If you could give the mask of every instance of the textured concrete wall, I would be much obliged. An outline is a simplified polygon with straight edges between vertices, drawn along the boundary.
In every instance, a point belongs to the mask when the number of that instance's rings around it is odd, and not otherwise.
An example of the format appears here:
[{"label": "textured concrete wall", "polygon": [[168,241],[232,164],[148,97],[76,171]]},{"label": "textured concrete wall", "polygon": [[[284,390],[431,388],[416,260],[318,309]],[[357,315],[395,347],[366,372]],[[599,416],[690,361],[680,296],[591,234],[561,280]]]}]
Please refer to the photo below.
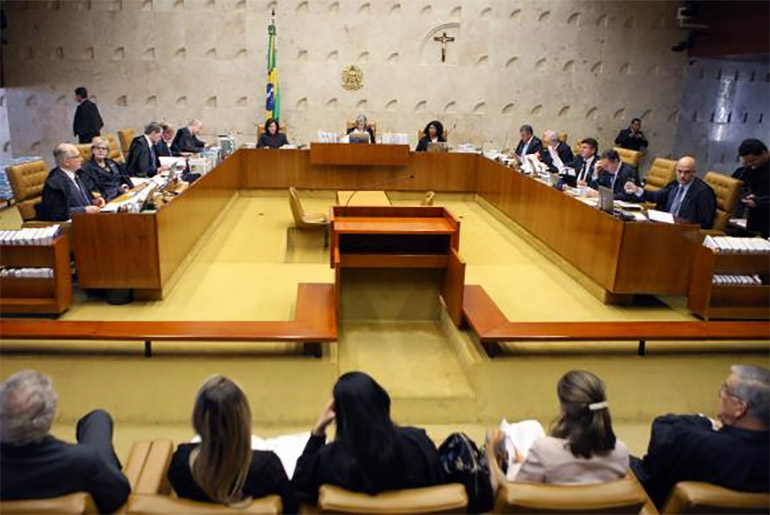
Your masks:
[{"label": "textured concrete wall", "polygon": [[[86,84],[100,107],[109,132],[125,126],[138,128],[150,120],[167,120],[178,125],[195,116],[204,119],[204,135],[230,131],[253,142],[256,120],[263,117],[267,37],[270,10],[275,9],[278,34],[278,63],[282,86],[283,122],[289,126],[289,138],[297,144],[314,140],[317,129],[343,131],[345,121],[365,111],[381,131],[406,132],[414,144],[417,130],[436,117],[455,130],[449,142],[468,142],[498,148],[515,141],[518,125],[532,122],[538,134],[548,128],[567,131],[571,139],[595,135],[604,148],[633,115],[643,117],[652,155],[667,155],[673,148],[685,57],[669,50],[683,35],[675,23],[676,2],[623,1],[403,0],[9,0],[4,3],[8,21],[6,56],[7,96],[14,155],[47,154],[57,141],[72,140],[73,87]],[[363,70],[363,89],[348,92],[341,85],[341,68],[354,63]],[[440,46],[432,37],[445,32],[457,39],[448,45],[446,63],[440,62]]]}]

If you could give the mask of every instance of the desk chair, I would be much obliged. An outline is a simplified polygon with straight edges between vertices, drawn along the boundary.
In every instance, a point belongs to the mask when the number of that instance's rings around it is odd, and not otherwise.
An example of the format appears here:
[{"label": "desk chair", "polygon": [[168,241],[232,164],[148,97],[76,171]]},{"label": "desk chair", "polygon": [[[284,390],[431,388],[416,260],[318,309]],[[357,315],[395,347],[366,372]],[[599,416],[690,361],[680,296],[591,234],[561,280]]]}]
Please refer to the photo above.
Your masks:
[{"label": "desk chair", "polygon": [[117,135],[120,142],[120,147],[124,155],[127,155],[132,141],[134,137],[134,130],[130,128],[125,128],[117,131]]},{"label": "desk chair", "polygon": [[570,135],[566,132],[559,132],[558,135],[558,140],[566,144],[568,139],[568,135]]},{"label": "desk chair", "polygon": [[455,483],[429,487],[382,492],[376,495],[352,492],[333,485],[322,485],[319,490],[318,509],[320,513],[346,513],[395,514],[409,513],[413,514],[424,513],[466,513],[468,499],[463,485]]},{"label": "desk chair", "polygon": [[6,170],[9,181],[11,185],[18,210],[23,222],[34,220],[37,216],[37,214],[35,206],[42,201],[42,191],[49,171],[42,159],[21,164],[9,166]]},{"label": "desk chair", "polygon": [[420,205],[423,206],[433,206],[434,196],[435,198],[435,192],[431,191],[428,191],[425,196]]},{"label": "desk chair", "polygon": [[[377,126],[376,122],[367,122],[366,127],[371,130],[374,137],[376,138],[377,130]],[[346,123],[346,130],[350,129],[356,126],[356,124],[355,120],[348,120]]]},{"label": "desk chair", "polygon": [[497,493],[493,513],[498,514],[564,513],[609,514],[638,514],[642,512],[657,513],[652,502],[634,475],[630,472],[625,478],[611,482],[591,484],[559,485],[506,482],[500,486]]},{"label": "desk chair", "polygon": [[634,167],[638,169],[642,154],[642,152],[626,149],[618,147],[614,147],[614,150],[617,151],[620,157],[621,161]]},{"label": "desk chair", "polygon": [[656,158],[653,162],[645,177],[645,184],[644,189],[648,191],[655,191],[663,188],[672,181],[676,179],[676,161],[662,158]]},{"label": "desk chair", "polygon": [[766,493],[740,492],[704,482],[692,482],[688,481],[677,483],[668,498],[661,513],[668,514],[724,514],[747,513],[767,513],[770,506],[770,494]]},{"label": "desk chair", "polygon": [[92,148],[91,150],[92,143],[86,144],[77,144],[75,145],[79,152],[83,160],[82,165],[84,166],[86,162],[92,158]]},{"label": "desk chair", "polygon": [[[108,140],[110,145],[110,149],[109,153],[107,157],[117,162],[122,165],[125,164],[125,158],[122,152],[121,153],[121,148],[115,134],[111,133],[107,133],[102,136]],[[130,140],[129,143],[130,146]]]},{"label": "desk chair", "polygon": [[290,205],[296,228],[300,230],[307,230],[324,231],[324,247],[328,247],[328,234],[329,220],[326,215],[318,213],[306,213],[301,204],[297,191],[294,187],[289,187],[289,197]]},{"label": "desk chair", "polygon": [[705,174],[704,181],[715,191],[717,202],[717,209],[712,231],[725,231],[736,205],[739,200],[741,189],[743,182],[727,175],[716,172],[710,171]]}]

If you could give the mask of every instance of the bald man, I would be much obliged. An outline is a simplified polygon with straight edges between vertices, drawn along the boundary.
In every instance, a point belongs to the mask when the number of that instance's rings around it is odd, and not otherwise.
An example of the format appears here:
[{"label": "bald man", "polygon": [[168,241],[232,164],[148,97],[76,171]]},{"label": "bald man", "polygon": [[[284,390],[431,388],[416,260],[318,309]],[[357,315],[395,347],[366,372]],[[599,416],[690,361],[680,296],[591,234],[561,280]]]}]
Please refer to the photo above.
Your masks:
[{"label": "bald man", "polygon": [[694,158],[687,156],[678,160],[676,167],[677,178],[660,190],[654,191],[646,191],[632,182],[625,182],[625,191],[630,195],[634,195],[639,199],[657,203],[657,209],[671,213],[679,222],[697,224],[704,229],[711,229],[716,212],[716,197],[712,188],[697,176],[697,166]]},{"label": "bald man", "polygon": [[98,213],[105,202],[103,198],[94,198],[80,178],[79,173],[82,161],[79,151],[73,144],[63,143],[56,147],[53,153],[57,166],[50,171],[46,179],[42,193],[42,202],[37,206],[38,218],[42,220],[59,221],[65,221],[71,219],[73,212]]}]

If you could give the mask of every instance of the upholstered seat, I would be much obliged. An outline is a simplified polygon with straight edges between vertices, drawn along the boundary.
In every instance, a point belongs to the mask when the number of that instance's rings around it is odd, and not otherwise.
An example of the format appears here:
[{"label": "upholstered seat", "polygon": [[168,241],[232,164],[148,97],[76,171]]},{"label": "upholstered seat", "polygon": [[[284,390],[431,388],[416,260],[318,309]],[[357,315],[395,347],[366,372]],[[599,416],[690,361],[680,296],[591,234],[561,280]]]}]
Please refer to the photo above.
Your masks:
[{"label": "upholstered seat", "polygon": [[117,131],[117,135],[120,143],[120,147],[124,156],[127,156],[131,143],[134,137],[134,130],[130,128],[125,128]]},{"label": "upholstered seat", "polygon": [[626,149],[618,147],[614,147],[614,150],[619,154],[621,161],[634,167],[638,169],[641,160],[642,152]]},{"label": "upholstered seat", "polygon": [[366,513],[370,514],[433,513],[465,513],[467,505],[467,497],[464,486],[460,484],[448,484],[437,486],[384,492],[374,495],[352,492],[336,486],[328,485],[322,485],[319,490],[318,508],[321,513]]},{"label": "upholstered seat", "polygon": [[704,176],[704,181],[711,186],[716,195],[717,203],[717,212],[714,219],[713,230],[718,231],[724,231],[731,217],[739,198],[742,185],[742,181],[735,179],[730,176],[716,172],[710,171]]},{"label": "upholstered seat", "polygon": [[125,163],[125,157],[121,151],[121,148],[115,134],[111,133],[107,133],[102,136],[108,140],[110,145],[110,149],[109,153],[107,157],[117,162],[121,165]]},{"label": "upholstered seat", "polygon": [[17,204],[17,208],[23,221],[33,220],[37,217],[35,206],[42,201],[42,191],[49,171],[43,160],[38,160],[7,167],[7,175],[14,193],[14,199]]},{"label": "upholstered seat", "polygon": [[82,165],[86,165],[84,164],[91,159],[92,155],[92,144],[77,144],[75,145],[79,152],[82,159]]},{"label": "upholstered seat", "polygon": [[325,229],[329,225],[329,221],[326,215],[318,213],[306,213],[302,206],[296,189],[290,186],[289,193],[290,206],[296,227],[302,229],[317,229],[315,230]]},{"label": "upholstered seat", "polygon": [[580,513],[637,514],[642,511],[655,513],[654,506],[641,485],[633,474],[629,473],[625,478],[617,481],[596,484],[558,485],[505,482],[498,490],[493,513],[500,514],[563,513]]},{"label": "upholstered seat", "polygon": [[[377,126],[376,122],[367,122],[366,127],[371,130],[375,138],[376,138],[377,132]],[[356,126],[356,124],[355,120],[348,120],[346,123],[346,129],[350,129]]]},{"label": "upholstered seat", "polygon": [[663,514],[722,514],[745,513],[768,513],[770,506],[770,494],[764,493],[741,492],[702,482],[680,482],[674,487],[663,508]]},{"label": "upholstered seat", "polygon": [[676,178],[676,161],[662,158],[656,158],[653,162],[651,167],[648,171],[646,175],[645,190],[650,191],[655,191],[664,187]]}]

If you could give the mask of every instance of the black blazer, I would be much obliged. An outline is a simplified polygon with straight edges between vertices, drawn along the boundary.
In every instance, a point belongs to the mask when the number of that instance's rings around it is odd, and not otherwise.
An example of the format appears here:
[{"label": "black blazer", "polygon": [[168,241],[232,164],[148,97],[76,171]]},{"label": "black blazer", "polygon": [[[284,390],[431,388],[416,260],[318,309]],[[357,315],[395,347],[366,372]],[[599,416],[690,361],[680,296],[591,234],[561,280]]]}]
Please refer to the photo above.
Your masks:
[{"label": "black blazer", "polygon": [[[542,150],[542,141],[537,137],[533,135],[532,140],[527,150],[526,154],[534,154],[537,152]],[[518,155],[522,155],[522,151],[526,142],[520,141],[517,146],[515,153]]]},{"label": "black blazer", "polygon": [[89,192],[98,191],[106,201],[111,200],[120,195],[120,187],[126,184],[130,189],[133,185],[129,177],[118,163],[106,157],[105,162],[110,170],[107,170],[99,166],[93,158],[87,161],[78,174]]},{"label": "black blazer", "polygon": [[288,140],[285,134],[278,131],[274,137],[266,132],[260,136],[260,137],[257,143],[257,148],[267,148],[276,149],[289,144]]},{"label": "black blazer", "polygon": [[[274,494],[280,495],[282,500],[283,513],[298,513],[299,503],[294,487],[288,478],[281,462],[277,455],[269,451],[252,451],[252,458],[243,491],[247,495],[256,498]],[[181,444],[174,453],[169,467],[168,476],[171,485],[178,496],[196,501],[213,502],[198,485],[194,479],[189,464],[190,454],[200,444]]]},{"label": "black blazer", "polygon": [[[428,145],[431,141],[430,137],[426,135],[420,139],[416,148],[415,149],[416,152],[423,152],[427,151]],[[445,138],[442,137],[437,140],[439,142],[446,142]]]},{"label": "black blazer", "polygon": [[678,416],[669,414],[655,419],[647,453],[643,460],[631,459],[631,467],[659,510],[673,486],[679,481],[697,481],[706,482],[741,491],[768,492],[770,479],[770,451],[767,431],[753,431],[725,425],[720,431],[714,431],[711,422],[704,417],[695,415]]},{"label": "black blazer", "polygon": [[[713,189],[706,183],[698,177],[694,177],[693,181],[681,203],[678,217],[694,224],[698,224],[704,229],[712,228],[716,210],[716,196]],[[657,203],[657,209],[669,212],[673,204],[679,185],[678,181],[674,180],[664,187],[656,191],[644,191],[643,196],[644,200]]]},{"label": "black blazer", "polygon": [[192,134],[189,127],[183,127],[178,130],[172,143],[172,151],[175,147],[180,152],[185,152],[198,153],[205,147],[205,143]]},{"label": "black blazer", "polygon": [[368,476],[342,444],[336,441],[325,444],[325,437],[311,435],[302,454],[298,460],[292,480],[299,493],[313,499],[317,496],[319,486],[323,484],[333,484],[352,491],[373,494],[388,490],[432,486],[443,482],[443,474],[437,450],[423,429],[411,427],[396,427],[403,463],[403,470],[399,474],[378,480]]},{"label": "black blazer", "polygon": [[85,207],[92,205],[92,199],[87,186],[82,180],[78,171],[75,176],[77,187],[64,171],[57,167],[51,170],[45,181],[42,193],[42,202],[36,206],[38,218],[42,220],[53,221],[65,221],[70,219],[73,213],[80,212],[85,212]]},{"label": "black blazer", "polygon": [[637,132],[637,137],[634,137],[630,128],[626,128],[619,132],[615,140],[615,144],[622,148],[639,151],[648,146],[648,142],[641,131]]},{"label": "black blazer", "polygon": [[621,162],[619,167],[615,174],[618,177],[613,181],[613,174],[603,170],[599,173],[598,180],[594,181],[590,181],[590,186],[595,189],[601,186],[613,189],[616,199],[621,200],[621,199],[638,200],[638,199],[626,194],[624,187],[625,183],[630,181],[637,185],[641,185],[636,168]]},{"label": "black blazer", "polygon": [[[586,164],[586,160],[581,155],[577,155],[573,162],[573,167],[575,171],[575,177],[564,177],[565,182],[574,188],[577,184],[577,180],[581,177],[581,172]],[[593,181],[593,177],[595,166],[600,157],[595,154],[586,168],[583,180],[587,183],[591,183]]]},{"label": "black blazer", "polygon": [[[755,195],[756,208],[749,208],[747,218],[747,231],[759,233],[765,238],[770,237],[770,160],[762,166],[752,169],[740,168],[732,175],[735,178],[744,182],[741,194],[741,199],[750,194]],[[744,204],[739,201],[739,207],[735,210],[742,214],[745,211]]]},{"label": "black blazer", "polygon": [[[376,143],[375,139],[374,132],[370,126],[367,126],[366,129],[370,136],[370,143],[374,144],[375,143]],[[350,127],[352,128],[347,129],[346,134],[350,134],[351,133],[357,128],[353,127]]]},{"label": "black blazer", "polygon": [[150,143],[145,135],[141,135],[134,138],[130,146],[126,161],[125,170],[128,175],[135,177],[151,177],[155,176],[160,165],[159,157],[153,148],[151,152]]},{"label": "black blazer", "polygon": [[[565,167],[573,167],[574,156],[572,151],[566,143],[560,141],[556,148],[557,154]],[[544,146],[541,151],[541,161],[548,166],[550,172],[558,173],[559,171],[554,164],[548,148]]]},{"label": "black blazer", "polygon": [[77,106],[73,123],[73,129],[74,135],[98,135],[101,129],[104,125],[97,106],[90,99],[85,99]]},{"label": "black blazer", "polygon": [[178,157],[182,155],[178,150],[173,144],[169,147],[165,140],[161,138],[155,146],[155,150],[158,157]]},{"label": "black blazer", "polygon": [[48,435],[42,442],[19,446],[0,444],[0,467],[3,476],[0,485],[0,496],[3,500],[51,498],[75,492],[88,492],[94,498],[100,513],[109,513],[116,510],[125,503],[130,493],[130,486],[127,479],[117,467],[107,464],[91,446],[66,443]]}]

